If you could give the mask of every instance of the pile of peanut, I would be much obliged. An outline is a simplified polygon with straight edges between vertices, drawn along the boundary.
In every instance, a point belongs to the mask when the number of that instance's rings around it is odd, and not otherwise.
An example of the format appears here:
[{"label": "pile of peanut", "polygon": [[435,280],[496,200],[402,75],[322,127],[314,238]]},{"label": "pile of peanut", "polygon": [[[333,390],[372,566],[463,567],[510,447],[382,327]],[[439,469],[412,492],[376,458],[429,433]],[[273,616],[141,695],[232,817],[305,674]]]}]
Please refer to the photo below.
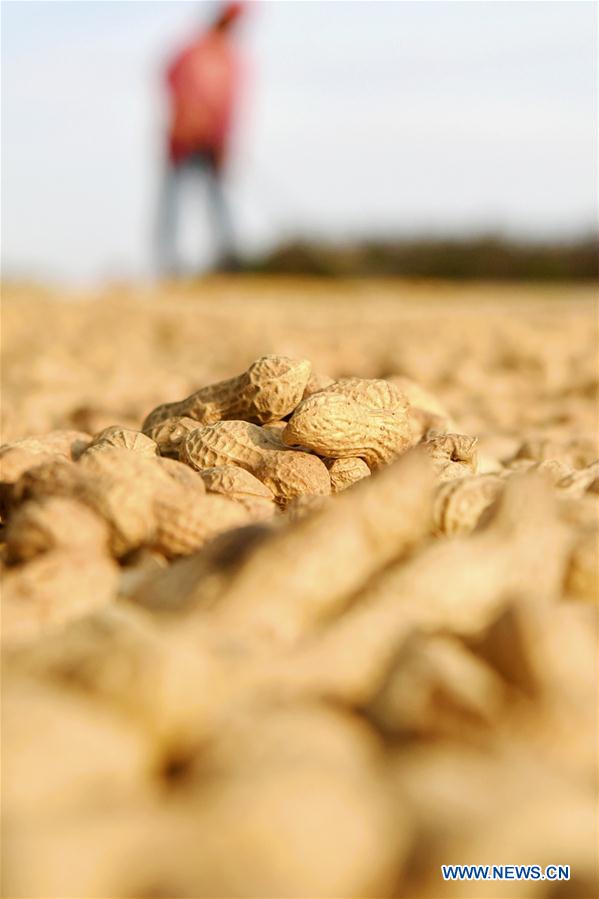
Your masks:
[{"label": "pile of peanut", "polygon": [[[3,632],[6,692],[6,895],[57,897],[315,897],[325,899],[504,895],[496,884],[440,883],[440,863],[570,864],[574,879],[561,896],[588,897],[598,888],[592,825],[596,812],[593,791],[599,464],[593,440],[535,438],[479,451],[476,434],[464,433],[434,394],[409,377],[334,379],[314,371],[308,360],[266,354],[237,377],[202,387],[185,399],[160,405],[135,429],[114,424],[94,434],[60,429],[1,447],[0,501],[3,525]],[[512,896],[543,896],[538,883],[520,883]]]}]

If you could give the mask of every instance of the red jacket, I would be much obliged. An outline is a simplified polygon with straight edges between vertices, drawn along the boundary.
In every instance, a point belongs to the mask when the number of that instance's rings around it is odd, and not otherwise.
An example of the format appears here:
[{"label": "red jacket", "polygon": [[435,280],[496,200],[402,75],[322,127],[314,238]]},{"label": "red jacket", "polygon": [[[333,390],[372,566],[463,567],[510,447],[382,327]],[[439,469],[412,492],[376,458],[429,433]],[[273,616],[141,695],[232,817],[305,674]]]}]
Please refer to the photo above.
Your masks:
[{"label": "red jacket", "polygon": [[210,153],[218,166],[222,165],[230,133],[238,80],[238,69],[236,52],[228,34],[223,31],[211,30],[181,52],[168,69],[167,78],[171,102],[171,116],[169,134],[169,154],[172,162],[180,162],[194,152],[201,151]]}]

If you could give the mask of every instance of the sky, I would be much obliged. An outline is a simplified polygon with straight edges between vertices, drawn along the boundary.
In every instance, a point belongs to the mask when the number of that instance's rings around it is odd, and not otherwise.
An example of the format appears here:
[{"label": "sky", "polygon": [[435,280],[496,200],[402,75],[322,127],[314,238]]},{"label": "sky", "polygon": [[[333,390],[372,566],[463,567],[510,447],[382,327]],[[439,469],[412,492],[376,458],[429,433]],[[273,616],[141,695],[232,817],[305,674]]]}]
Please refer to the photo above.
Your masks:
[{"label": "sky", "polygon": [[[431,232],[449,234],[492,230],[536,237],[573,236],[596,225],[597,91],[597,8],[594,2],[375,2],[371,0],[265,0],[249,4],[238,41],[250,71],[226,184],[241,250],[249,256],[296,236],[318,239],[345,239]],[[161,173],[166,108],[161,75],[169,56],[195,34],[214,8],[212,2],[122,2],[19,2],[2,2],[2,274],[78,282],[111,278],[144,278],[152,275],[152,238]],[[184,208],[183,251],[189,261],[210,262],[210,234],[199,184]]]}]

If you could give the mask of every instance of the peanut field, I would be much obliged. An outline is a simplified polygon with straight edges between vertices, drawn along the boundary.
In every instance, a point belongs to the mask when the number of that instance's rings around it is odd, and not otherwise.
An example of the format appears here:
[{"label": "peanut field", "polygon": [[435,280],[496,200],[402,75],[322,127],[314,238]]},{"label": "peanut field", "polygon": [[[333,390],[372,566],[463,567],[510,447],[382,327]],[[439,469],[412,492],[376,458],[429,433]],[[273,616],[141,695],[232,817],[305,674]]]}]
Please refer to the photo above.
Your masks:
[{"label": "peanut field", "polygon": [[[599,894],[597,622],[599,517],[598,324],[595,287],[232,278],[157,287],[119,285],[76,297],[32,285],[7,285],[3,292],[2,447],[0,451],[0,509],[2,517],[2,658],[3,895],[12,899],[293,899],[588,899]],[[443,881],[440,865],[570,865],[570,880]]]}]

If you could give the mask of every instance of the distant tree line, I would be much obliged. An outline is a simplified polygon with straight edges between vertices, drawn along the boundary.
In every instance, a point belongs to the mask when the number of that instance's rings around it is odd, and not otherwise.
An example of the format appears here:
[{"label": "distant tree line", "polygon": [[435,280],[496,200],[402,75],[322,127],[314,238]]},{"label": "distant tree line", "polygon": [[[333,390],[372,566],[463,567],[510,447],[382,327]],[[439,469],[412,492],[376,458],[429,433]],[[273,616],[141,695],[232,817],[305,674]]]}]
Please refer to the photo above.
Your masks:
[{"label": "distant tree line", "polygon": [[440,237],[358,241],[350,243],[321,243],[298,240],[281,245],[270,253],[249,263],[247,269],[252,272],[291,275],[310,275],[328,277],[390,277],[394,276],[451,279],[526,280],[552,281],[599,280],[599,236],[591,235],[575,240],[547,242],[518,240],[500,236],[488,235],[473,237]]}]

